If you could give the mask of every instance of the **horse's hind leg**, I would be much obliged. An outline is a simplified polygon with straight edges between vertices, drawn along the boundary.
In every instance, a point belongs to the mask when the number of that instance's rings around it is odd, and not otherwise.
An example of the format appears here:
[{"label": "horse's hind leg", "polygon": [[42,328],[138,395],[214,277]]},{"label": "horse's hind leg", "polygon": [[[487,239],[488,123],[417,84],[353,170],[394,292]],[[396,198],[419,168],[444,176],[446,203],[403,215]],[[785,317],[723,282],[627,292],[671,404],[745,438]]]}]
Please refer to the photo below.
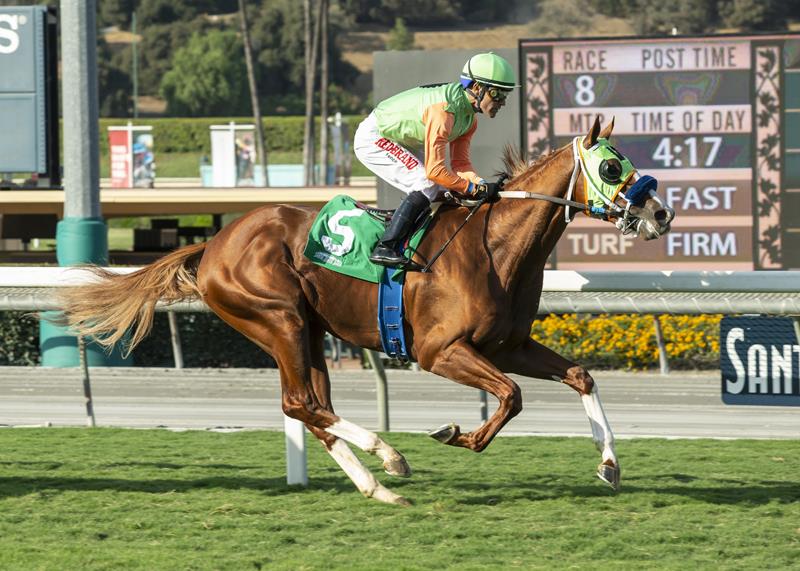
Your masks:
[{"label": "horse's hind leg", "polygon": [[287,416],[297,419],[315,429],[311,432],[318,437],[363,494],[388,503],[409,504],[406,499],[387,490],[363,467],[344,442],[326,439],[325,435],[341,438],[381,458],[387,471],[395,471],[400,475],[411,474],[401,455],[376,435],[334,414],[330,405],[327,370],[324,366],[324,355],[320,355],[321,345],[312,349],[309,320],[301,303],[294,303],[287,300],[266,300],[240,292],[235,309],[218,300],[206,297],[206,302],[220,317],[275,358],[278,364],[281,381],[283,411]]},{"label": "horse's hind leg", "polygon": [[[307,424],[309,431],[317,437],[331,456],[354,483],[361,493],[367,497],[372,497],[384,502],[405,505],[409,503],[407,499],[392,492],[380,484],[368,469],[363,465],[344,440],[340,439],[323,429]],[[330,381],[326,363],[324,357],[324,330],[314,327],[311,334],[311,381],[314,392],[321,405],[331,412],[333,411],[330,395]],[[396,458],[389,462],[384,462],[384,467],[388,474],[402,476],[410,476],[410,469],[402,456],[396,452]]]},{"label": "horse's hind leg", "polygon": [[602,460],[597,473],[598,477],[617,491],[620,486],[620,473],[619,462],[616,455],[614,437],[609,423],[604,412],[596,382],[584,368],[566,359],[557,353],[529,338],[519,347],[501,353],[492,358],[496,365],[504,371],[526,376],[562,382],[578,392],[590,423],[594,443],[601,454]]},{"label": "horse's hind leg", "polygon": [[[374,433],[343,419],[338,416],[340,425],[328,427],[325,432],[330,436],[338,436],[354,444],[366,452],[381,457],[384,469],[390,476],[409,477],[412,471],[403,456]],[[320,403],[333,413],[330,395],[330,381],[324,355],[324,331],[321,327],[313,326],[310,335],[311,380],[313,389]],[[346,434],[352,434],[354,438],[348,438]]]}]

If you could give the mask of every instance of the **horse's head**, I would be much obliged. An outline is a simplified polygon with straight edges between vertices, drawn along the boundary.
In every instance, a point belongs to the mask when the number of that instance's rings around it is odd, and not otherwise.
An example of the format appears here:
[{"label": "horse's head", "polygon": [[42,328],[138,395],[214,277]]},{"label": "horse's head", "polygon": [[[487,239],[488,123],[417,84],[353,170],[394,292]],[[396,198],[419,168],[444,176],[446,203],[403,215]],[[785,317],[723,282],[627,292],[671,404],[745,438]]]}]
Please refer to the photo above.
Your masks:
[{"label": "horse's head", "polygon": [[[586,137],[576,137],[572,143],[575,165],[569,193],[575,188],[575,199],[587,206],[586,213],[612,222],[624,234],[642,235],[646,240],[655,239],[669,232],[675,213],[657,194],[657,180],[650,176],[641,176],[631,162],[609,143],[614,124],[613,119],[603,130],[597,117]],[[570,209],[568,205],[566,214],[569,220]],[[579,170],[581,175],[579,184],[577,177]]]}]

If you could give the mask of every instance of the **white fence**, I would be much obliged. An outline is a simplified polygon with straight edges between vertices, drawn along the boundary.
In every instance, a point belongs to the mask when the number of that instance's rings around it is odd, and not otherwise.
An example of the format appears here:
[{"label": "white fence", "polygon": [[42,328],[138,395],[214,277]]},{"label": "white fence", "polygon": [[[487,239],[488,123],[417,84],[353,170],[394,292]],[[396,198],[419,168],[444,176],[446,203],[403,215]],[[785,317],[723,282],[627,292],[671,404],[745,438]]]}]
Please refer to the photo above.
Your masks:
[{"label": "white fence", "polygon": [[[705,313],[791,315],[800,315],[800,271],[768,272],[764,271],[744,272],[673,272],[545,271],[540,313],[593,313],[700,314]],[[37,310],[58,309],[52,298],[52,288],[79,284],[91,278],[91,274],[81,269],[53,267],[7,267],[0,267],[0,309]],[[205,305],[198,301],[172,304],[168,310],[177,312],[206,311]],[[120,273],[133,271],[137,268],[114,268]]]}]

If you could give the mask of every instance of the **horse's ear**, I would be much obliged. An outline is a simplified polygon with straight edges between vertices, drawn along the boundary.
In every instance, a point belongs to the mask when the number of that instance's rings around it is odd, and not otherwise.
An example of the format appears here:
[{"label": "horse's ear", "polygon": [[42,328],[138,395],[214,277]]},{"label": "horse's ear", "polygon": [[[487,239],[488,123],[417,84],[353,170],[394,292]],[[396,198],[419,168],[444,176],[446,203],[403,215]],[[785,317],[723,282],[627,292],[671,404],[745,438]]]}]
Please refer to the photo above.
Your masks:
[{"label": "horse's ear", "polygon": [[614,126],[615,117],[612,117],[611,122],[600,132],[599,137],[600,138],[610,139]]},{"label": "horse's ear", "polygon": [[600,132],[601,128],[599,117],[596,116],[595,121],[589,132],[586,136],[583,141],[584,148],[588,149],[595,145]]}]

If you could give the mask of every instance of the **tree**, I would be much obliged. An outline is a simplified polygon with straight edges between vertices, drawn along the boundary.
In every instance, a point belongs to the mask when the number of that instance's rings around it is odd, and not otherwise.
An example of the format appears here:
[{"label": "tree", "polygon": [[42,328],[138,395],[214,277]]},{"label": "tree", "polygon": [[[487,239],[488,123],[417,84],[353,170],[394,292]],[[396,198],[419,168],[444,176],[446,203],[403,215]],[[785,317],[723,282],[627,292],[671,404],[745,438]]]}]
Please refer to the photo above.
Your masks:
[{"label": "tree", "polygon": [[[421,25],[450,24],[464,20],[465,13],[461,1],[457,0],[341,0],[342,8],[357,21],[363,23],[372,22],[390,25],[399,17],[407,18],[409,22]],[[512,2],[506,1],[505,10],[509,9]],[[484,0],[485,3],[492,4],[492,0]]]},{"label": "tree", "polygon": [[196,8],[191,3],[184,0],[141,0],[136,10],[142,24],[145,26],[152,24],[169,24],[177,21],[190,19],[194,18],[197,14]]},{"label": "tree", "polygon": [[586,0],[543,0],[538,18],[531,23],[529,30],[534,37],[564,37],[589,35],[596,19],[597,15]]},{"label": "tree", "polygon": [[[305,82],[306,76],[303,3],[295,0],[272,0],[262,4],[260,11],[253,14],[252,36],[253,48],[257,54],[258,66],[259,90],[263,101],[273,113],[284,113],[303,114],[305,106]],[[359,74],[358,70],[342,59],[341,50],[335,40],[351,25],[349,19],[334,3],[330,8],[328,23],[329,33],[329,73],[338,86],[337,91],[350,84]],[[340,102],[350,99],[339,97]]]},{"label": "tree", "polygon": [[[204,34],[214,28],[200,18],[191,22],[177,22],[173,24],[163,24],[143,26],[141,33],[142,39],[138,46],[139,52],[139,90],[140,94],[154,95],[158,93],[163,76],[171,69],[173,56],[178,50],[186,46],[194,33]],[[137,19],[140,21],[137,11]]]},{"label": "tree", "polygon": [[243,43],[252,110],[255,125],[256,135],[257,165],[263,169],[264,185],[268,187],[268,176],[264,133],[255,70],[252,53],[252,48],[250,36],[248,15],[245,0],[238,0]]},{"label": "tree", "polygon": [[134,9],[134,0],[102,0],[98,2],[97,11],[97,20],[98,26],[102,27],[117,26],[121,29],[127,29],[131,21],[131,14]]},{"label": "tree", "polygon": [[248,110],[247,98],[246,71],[241,55],[243,47],[240,40],[234,32],[213,30],[206,34],[194,34],[185,47],[178,50],[172,59],[172,69],[163,76],[160,92],[167,101],[169,114],[191,116],[215,115],[219,116],[244,115]]},{"label": "tree", "polygon": [[315,183],[314,165],[315,161],[314,144],[314,88],[317,64],[317,56],[319,49],[320,31],[322,19],[322,11],[324,7],[324,0],[317,0],[316,10],[312,11],[312,0],[304,0],[304,30],[305,52],[305,66],[306,70],[305,77],[306,97],[303,152],[304,176],[304,185],[308,186]]},{"label": "tree", "polygon": [[722,22],[726,27],[733,27],[745,30],[779,30],[786,29],[787,25],[788,9],[785,0],[719,0],[718,5],[719,16]]},{"label": "tree", "polygon": [[414,40],[414,35],[409,31],[405,25],[403,18],[396,18],[394,28],[390,31],[388,40],[386,44],[386,49],[389,50],[403,51],[415,49]]},{"label": "tree", "polygon": [[668,3],[661,0],[639,0],[638,7],[633,13],[632,19],[636,32],[644,35],[669,35],[674,28],[681,34],[700,34],[714,29],[718,21],[716,6],[716,0],[674,0]]},{"label": "tree", "polygon": [[589,0],[590,6],[599,13],[607,16],[621,18],[629,18],[638,8],[638,4],[637,0]]},{"label": "tree", "polygon": [[788,0],[786,3],[786,17],[790,19],[796,20],[800,20],[800,0]]},{"label": "tree", "polygon": [[131,79],[127,71],[125,63],[130,61],[131,52],[129,48],[113,53],[102,37],[98,37],[97,56],[99,115],[105,117],[124,117],[129,116],[130,108],[130,95]]},{"label": "tree", "polygon": [[329,72],[329,0],[320,0],[322,3],[320,15],[321,19],[319,23],[320,29],[320,56],[321,60],[320,65],[320,146],[319,157],[321,184],[327,184],[327,169],[329,161],[328,153],[329,149],[328,136],[328,110]]},{"label": "tree", "polygon": [[261,93],[282,94],[301,91],[305,83],[304,18],[302,3],[291,0],[277,0],[264,3],[260,12],[254,17],[252,42],[254,50],[258,53],[258,61],[262,68],[261,77],[269,77],[270,81],[260,85]]}]

